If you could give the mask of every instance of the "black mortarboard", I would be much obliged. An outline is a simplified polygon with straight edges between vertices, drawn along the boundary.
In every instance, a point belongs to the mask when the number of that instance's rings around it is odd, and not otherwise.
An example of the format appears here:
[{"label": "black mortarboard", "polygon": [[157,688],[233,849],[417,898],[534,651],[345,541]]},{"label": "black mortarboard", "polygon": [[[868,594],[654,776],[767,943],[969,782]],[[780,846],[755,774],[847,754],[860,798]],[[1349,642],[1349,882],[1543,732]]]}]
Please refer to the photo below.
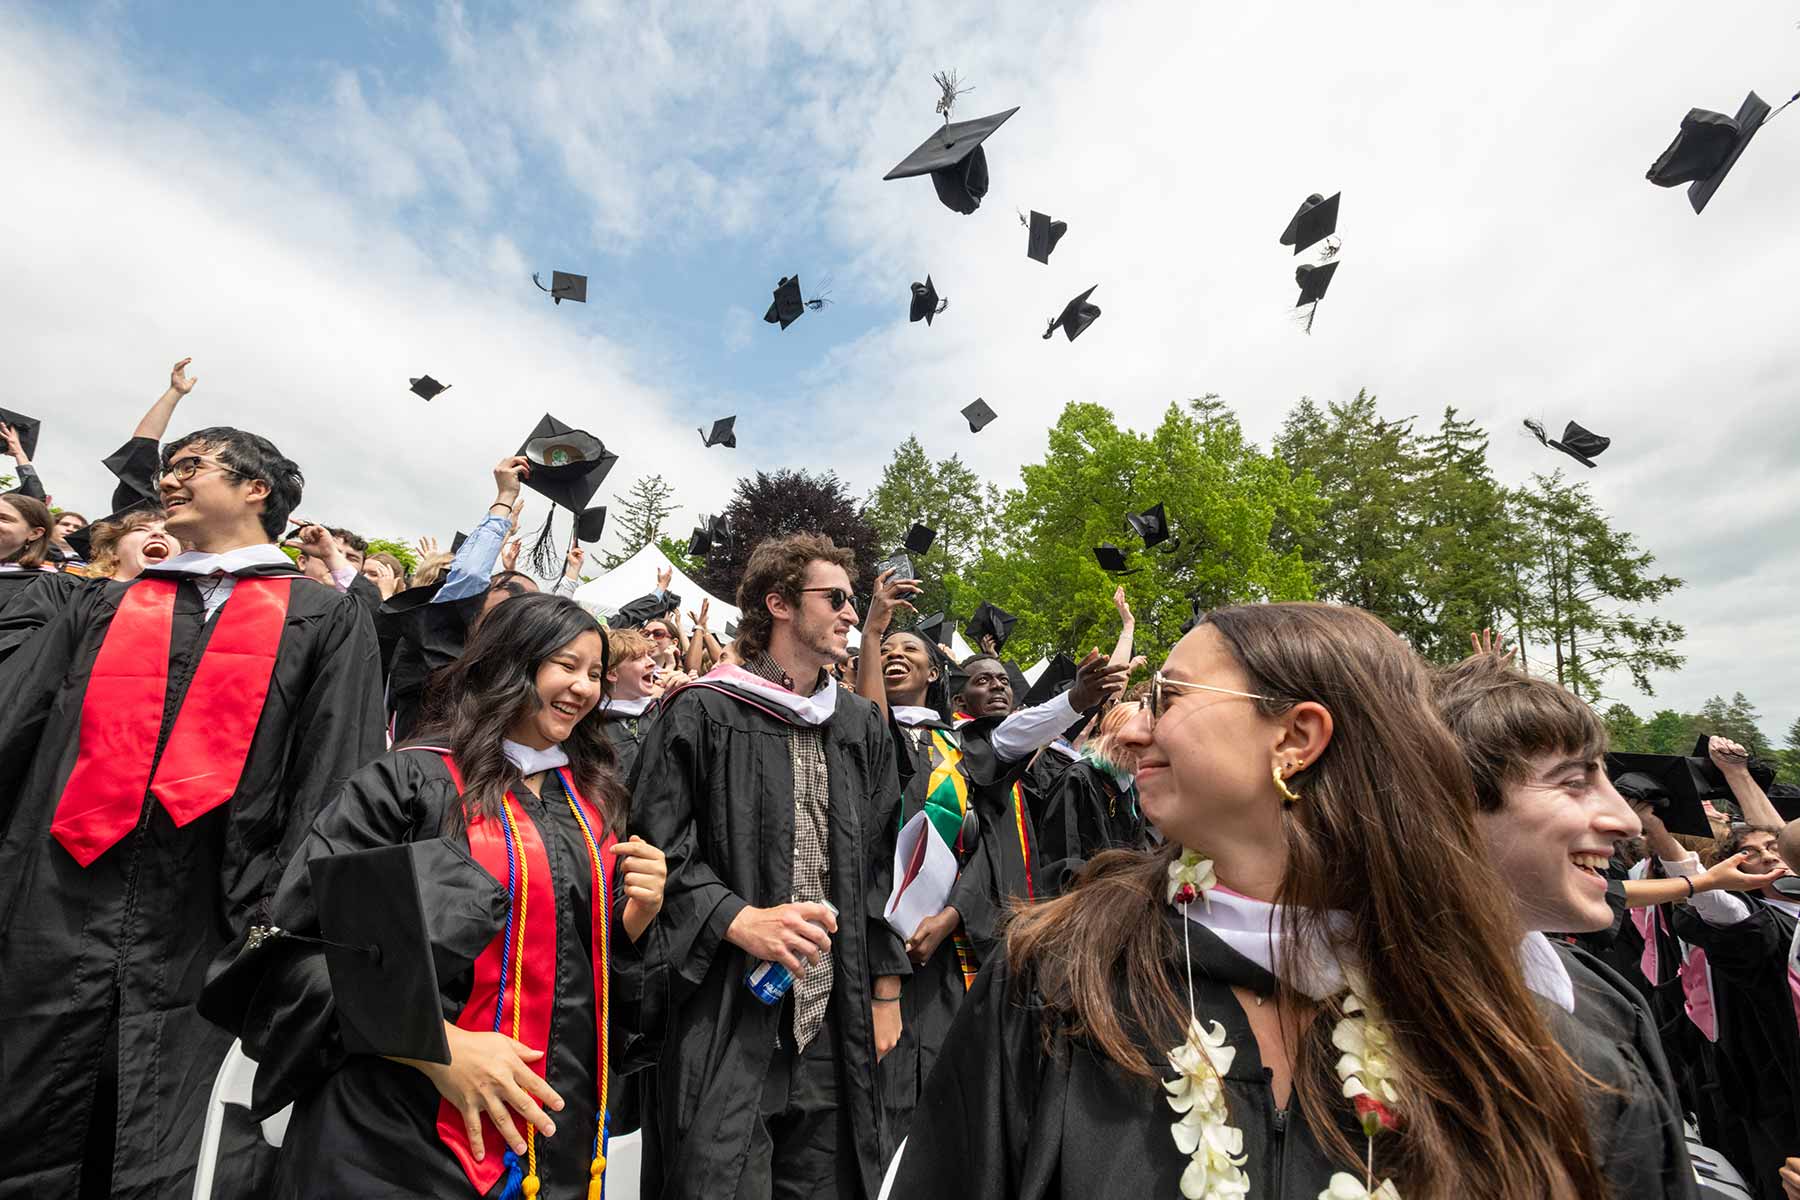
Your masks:
[{"label": "black mortarboard", "polygon": [[451,385],[442,384],[428,375],[409,379],[409,390],[428,402],[445,391],[450,390]]},{"label": "black mortarboard", "polygon": [[1131,528],[1143,539],[1146,549],[1151,548],[1170,540],[1170,533],[1163,503],[1160,502],[1142,513],[1132,513],[1127,515],[1126,519]]},{"label": "black mortarboard", "polygon": [[963,408],[960,413],[968,420],[971,433],[977,433],[996,418],[997,414],[983,399],[979,398],[975,402]]},{"label": "black mortarboard", "polygon": [[985,652],[980,640],[983,636],[991,634],[994,639],[996,652],[1003,648],[1017,621],[1015,616],[983,600],[965,627],[965,636],[972,648]]},{"label": "black mortarboard", "polygon": [[1127,557],[1124,551],[1115,545],[1109,543],[1094,547],[1093,552],[1098,563],[1107,572],[1120,575],[1137,573],[1137,569],[1127,569]]},{"label": "black mortarboard", "polygon": [[1322,264],[1304,264],[1297,268],[1295,279],[1300,288],[1300,294],[1295,306],[1300,307],[1317,302],[1323,299],[1339,264],[1333,261]]},{"label": "black mortarboard", "polygon": [[12,426],[28,459],[35,458],[41,423],[38,418],[31,417],[0,406],[0,422]]},{"label": "black mortarboard", "polygon": [[1101,315],[1101,308],[1088,302],[1088,298],[1099,285],[1093,285],[1069,302],[1058,317],[1048,322],[1043,338],[1048,340],[1060,326],[1069,341],[1073,341]]},{"label": "black mortarboard", "polygon": [[1308,197],[1296,212],[1281,236],[1280,244],[1293,247],[1296,255],[1336,231],[1341,193],[1334,194],[1328,199],[1316,193]]},{"label": "black mortarboard", "polygon": [[1771,782],[1764,790],[1784,821],[1792,821],[1800,818],[1800,787],[1782,782]]},{"label": "black mortarboard", "polygon": [[935,540],[936,530],[919,523],[913,523],[909,529],[903,544],[905,550],[910,553],[922,555],[928,552]]},{"label": "black mortarboard", "polygon": [[1607,773],[1614,786],[1626,799],[1649,804],[1656,809],[1656,814],[1670,832],[1699,837],[1712,837],[1712,830],[1705,814],[1701,784],[1691,759],[1681,756],[1627,753],[1609,753],[1605,760]]},{"label": "black mortarboard", "polygon": [[159,446],[155,438],[134,436],[101,462],[118,480],[112,499],[113,509],[125,511],[141,502],[161,505],[159,482],[162,474]]},{"label": "black mortarboard", "polygon": [[936,646],[947,643],[950,622],[947,613],[937,612],[919,619],[912,629],[926,639],[934,657],[937,655]]},{"label": "black mortarboard", "polygon": [[[1721,769],[1712,761],[1709,750],[1711,734],[1700,734],[1692,755],[1703,778],[1713,788],[1729,792],[1729,786]],[[1766,792],[1775,783],[1775,770],[1768,763],[1753,755],[1747,755],[1742,759],[1753,781]]]},{"label": "black mortarboard", "polygon": [[559,305],[565,299],[572,301],[586,303],[587,276],[555,270],[552,273],[552,285],[546,289],[535,272],[532,277],[535,284],[541,289],[551,294],[555,303]]},{"label": "black mortarboard", "polygon": [[702,557],[710,553],[712,546],[710,536],[703,518],[703,523],[692,531],[686,552],[689,557]]},{"label": "black mortarboard", "polygon": [[577,541],[588,543],[598,542],[603,535],[608,511],[604,505],[583,510],[579,515],[577,523]]},{"label": "black mortarboard", "polygon": [[345,1049],[354,1054],[374,1054],[439,1063],[450,1062],[433,953],[411,845],[403,844],[321,857],[308,863],[340,1034]]},{"label": "black mortarboard", "polygon": [[916,322],[922,319],[930,326],[935,316],[947,308],[948,299],[940,299],[929,273],[924,283],[914,282],[911,286],[910,322]]},{"label": "black mortarboard", "polygon": [[721,514],[710,517],[707,522],[708,536],[713,545],[724,549],[728,555],[734,549],[735,535],[728,515]]},{"label": "black mortarboard", "polygon": [[1657,186],[1670,187],[1689,182],[1688,198],[1695,213],[1700,214],[1772,109],[1752,90],[1733,118],[1710,110],[1690,109],[1674,139],[1649,169],[1646,177]]},{"label": "black mortarboard", "polygon": [[459,552],[462,546],[467,539],[467,533],[463,531],[457,531],[453,537],[451,545],[451,553],[453,556]]},{"label": "black mortarboard", "polygon": [[795,276],[781,278],[773,293],[773,299],[764,319],[769,323],[778,323],[783,331],[802,315],[807,307],[803,298],[799,278]]},{"label": "black mortarboard", "polygon": [[1066,653],[1058,652],[1045,667],[1037,679],[1024,694],[1021,707],[1031,707],[1046,703],[1071,686],[1077,674],[1078,668],[1073,658]]},{"label": "black mortarboard", "polygon": [[710,435],[703,429],[699,429],[705,446],[723,445],[729,448],[736,448],[735,429],[735,415],[714,421]]},{"label": "black mortarboard", "polygon": [[1067,231],[1067,223],[1060,220],[1053,220],[1045,214],[1034,210],[1030,213],[1028,241],[1028,257],[1047,265],[1050,255]]},{"label": "black mortarboard", "polygon": [[65,540],[70,550],[85,563],[92,560],[92,541],[98,526],[121,521],[135,512],[143,510],[153,510],[160,507],[159,502],[140,498],[126,506],[84,526],[67,535]]},{"label": "black mortarboard", "polygon": [[929,173],[940,200],[946,207],[963,214],[975,213],[988,190],[989,178],[985,154],[981,143],[1017,111],[1017,107],[1003,112],[968,121],[947,123],[935,131],[915,150],[884,176],[884,180],[907,178]]},{"label": "black mortarboard", "polygon": [[1572,421],[1567,423],[1561,440],[1549,439],[1541,423],[1528,418],[1523,423],[1542,444],[1566,454],[1592,469],[1597,465],[1591,460],[1607,449],[1610,444],[1610,438],[1594,434]]},{"label": "black mortarboard", "polygon": [[[583,513],[618,458],[596,437],[583,430],[571,428],[547,413],[537,424],[517,453],[527,458],[531,465],[522,483],[550,500],[552,504],[569,510],[577,516],[577,537]],[[538,575],[547,576],[558,570],[561,560],[552,543],[551,527],[555,514],[553,507],[531,548],[531,565]]]}]

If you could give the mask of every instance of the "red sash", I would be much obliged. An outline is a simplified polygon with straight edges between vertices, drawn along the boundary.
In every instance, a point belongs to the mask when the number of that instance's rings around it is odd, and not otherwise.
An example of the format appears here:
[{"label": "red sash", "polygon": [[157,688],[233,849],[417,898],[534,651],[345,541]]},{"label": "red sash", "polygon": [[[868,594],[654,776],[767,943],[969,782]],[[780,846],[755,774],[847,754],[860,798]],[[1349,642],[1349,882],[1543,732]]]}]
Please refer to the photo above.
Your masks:
[{"label": "red sash", "polygon": [[[537,1050],[546,1050],[556,995],[556,891],[542,837],[522,805],[508,794],[499,816],[470,819],[466,833],[473,858],[506,886],[511,898],[506,926],[476,959],[470,996],[454,1024],[469,1031],[498,1031]],[[598,1056],[596,1065],[600,1123],[605,1121],[609,1067],[608,1042],[611,866],[608,861],[615,834],[603,830],[601,814],[580,796],[566,769],[557,769],[564,787],[576,803],[597,884],[592,891],[590,916]],[[446,1100],[441,1100],[437,1124],[439,1139],[452,1152],[478,1195],[485,1195],[508,1168],[511,1153],[489,1117],[482,1117],[483,1159],[474,1159],[461,1114]],[[459,769],[448,754],[439,752],[459,793],[464,785]],[[545,1076],[547,1057],[530,1064],[539,1077]]]},{"label": "red sash", "polygon": [[226,802],[237,789],[267,695],[287,613],[292,577],[238,578],[223,606],[158,760],[157,751],[166,702],[173,612],[179,581],[168,578],[142,578],[125,591],[97,655],[83,699],[76,760],[58,802],[50,832],[84,868],[128,834],[139,821],[147,795],[155,795],[179,828]]}]

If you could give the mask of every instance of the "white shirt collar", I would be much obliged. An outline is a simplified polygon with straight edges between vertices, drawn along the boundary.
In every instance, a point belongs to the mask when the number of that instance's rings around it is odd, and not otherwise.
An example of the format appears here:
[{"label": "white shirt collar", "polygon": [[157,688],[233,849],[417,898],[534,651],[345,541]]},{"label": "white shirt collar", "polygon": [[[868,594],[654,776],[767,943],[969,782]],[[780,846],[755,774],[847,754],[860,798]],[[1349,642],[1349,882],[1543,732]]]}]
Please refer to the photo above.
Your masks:
[{"label": "white shirt collar", "polygon": [[175,574],[193,576],[207,576],[216,574],[233,575],[255,566],[276,565],[293,566],[292,561],[276,546],[266,543],[241,547],[219,554],[210,554],[198,551],[187,551],[156,565],[145,568],[144,574]]},{"label": "white shirt collar", "polygon": [[505,757],[526,776],[546,770],[567,765],[570,760],[559,744],[543,750],[536,749],[503,738],[502,750]]},{"label": "white shirt collar", "polygon": [[892,705],[889,712],[900,725],[909,727],[942,721],[942,714],[934,708],[924,706]]},{"label": "white shirt collar", "polygon": [[640,716],[657,698],[645,696],[633,699],[604,699],[599,706],[602,712],[626,716]]},{"label": "white shirt collar", "polygon": [[[1288,935],[1283,927],[1282,912],[1276,906],[1218,887],[1208,890],[1206,902],[1187,905],[1187,918],[1208,929],[1233,950],[1273,974],[1278,953],[1286,950]],[[1543,933],[1532,932],[1520,944],[1521,966],[1527,988],[1573,1013],[1576,1001],[1568,970]],[[1313,946],[1298,954],[1288,951],[1283,965],[1298,976],[1289,983],[1318,1001],[1342,991],[1345,985],[1343,967],[1328,946]],[[1347,914],[1332,912],[1326,923],[1331,930],[1341,931],[1349,924]]]}]

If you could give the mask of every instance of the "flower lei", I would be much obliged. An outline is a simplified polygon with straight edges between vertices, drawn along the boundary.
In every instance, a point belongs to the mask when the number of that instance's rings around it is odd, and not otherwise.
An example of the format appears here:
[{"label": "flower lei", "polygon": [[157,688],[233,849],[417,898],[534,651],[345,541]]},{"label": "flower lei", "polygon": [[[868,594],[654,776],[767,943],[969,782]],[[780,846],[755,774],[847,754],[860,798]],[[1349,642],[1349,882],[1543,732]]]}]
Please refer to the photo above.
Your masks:
[{"label": "flower lei", "polygon": [[[1218,885],[1211,860],[1186,850],[1168,869],[1167,902],[1183,909],[1183,937],[1189,988],[1190,1019],[1185,1040],[1167,1054],[1177,1079],[1163,1082],[1171,1108],[1180,1116],[1171,1128],[1174,1142],[1190,1161],[1179,1181],[1185,1200],[1247,1200],[1250,1190],[1241,1130],[1230,1123],[1222,1082],[1237,1054],[1220,1022],[1203,1028],[1195,1011],[1186,909],[1195,899],[1211,907],[1207,893]],[[1361,976],[1352,972],[1331,1042],[1341,1053],[1335,1069],[1342,1083],[1342,1095],[1352,1100],[1368,1144],[1363,1179],[1346,1172],[1335,1172],[1317,1200],[1401,1200],[1392,1179],[1374,1183],[1373,1152],[1375,1134],[1400,1128],[1397,1064],[1393,1060],[1391,1035]]]}]

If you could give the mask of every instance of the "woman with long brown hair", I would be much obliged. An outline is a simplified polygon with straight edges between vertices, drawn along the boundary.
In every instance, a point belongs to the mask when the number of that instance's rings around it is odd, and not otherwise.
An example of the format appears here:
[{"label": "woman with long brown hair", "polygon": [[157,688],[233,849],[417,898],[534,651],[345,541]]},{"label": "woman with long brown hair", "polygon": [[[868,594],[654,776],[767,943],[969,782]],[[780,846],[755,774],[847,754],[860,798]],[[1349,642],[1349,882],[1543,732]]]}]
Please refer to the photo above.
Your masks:
[{"label": "woman with long brown hair", "polygon": [[1090,863],[1068,895],[1020,912],[1007,932],[1007,955],[976,982],[921,1102],[899,1170],[897,1195],[1144,1197],[1585,1199],[1616,1193],[1606,1166],[1638,1148],[1655,1109],[1591,1099],[1614,1067],[1600,1048],[1577,1064],[1559,1043],[1559,1010],[1535,997],[1519,960],[1520,929],[1476,838],[1471,781],[1457,745],[1431,708],[1423,665],[1383,624],[1358,609],[1277,603],[1213,611],[1177,644],[1121,740],[1137,751],[1140,806],[1167,841],[1159,852],[1108,851]]},{"label": "woman with long brown hair", "polygon": [[[205,1013],[238,1032],[258,1064],[257,1097],[266,1110],[295,1103],[273,1189],[279,1197],[520,1197],[584,1195],[603,1184],[612,1094],[636,973],[620,971],[662,904],[666,868],[661,851],[623,834],[628,800],[596,708],[604,693],[606,634],[570,599],[538,594],[519,597],[487,613],[458,662],[433,677],[427,723],[416,742],[392,751],[350,777],[299,847],[252,943],[210,988]],[[340,994],[324,960],[319,913],[329,898],[313,893],[321,862],[398,844],[410,847],[441,1002],[411,1016],[429,1028],[442,1021],[447,1062],[391,1057],[414,1052],[377,1044],[370,1053],[349,1053],[343,1030],[361,1012],[395,1003],[393,997]],[[397,985],[403,963],[382,962]]]}]

